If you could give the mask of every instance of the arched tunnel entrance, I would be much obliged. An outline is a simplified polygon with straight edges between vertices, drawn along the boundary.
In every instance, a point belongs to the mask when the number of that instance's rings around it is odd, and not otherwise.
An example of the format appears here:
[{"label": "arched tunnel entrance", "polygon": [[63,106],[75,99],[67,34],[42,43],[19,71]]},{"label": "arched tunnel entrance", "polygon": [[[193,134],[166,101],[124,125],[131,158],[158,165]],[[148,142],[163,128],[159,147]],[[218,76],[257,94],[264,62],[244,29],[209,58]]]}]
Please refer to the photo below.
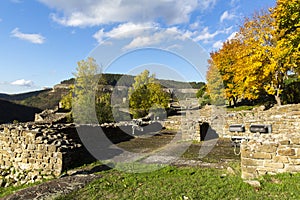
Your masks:
[{"label": "arched tunnel entrance", "polygon": [[205,141],[218,138],[219,136],[216,131],[217,130],[214,130],[208,122],[199,122],[200,128],[200,141]]}]

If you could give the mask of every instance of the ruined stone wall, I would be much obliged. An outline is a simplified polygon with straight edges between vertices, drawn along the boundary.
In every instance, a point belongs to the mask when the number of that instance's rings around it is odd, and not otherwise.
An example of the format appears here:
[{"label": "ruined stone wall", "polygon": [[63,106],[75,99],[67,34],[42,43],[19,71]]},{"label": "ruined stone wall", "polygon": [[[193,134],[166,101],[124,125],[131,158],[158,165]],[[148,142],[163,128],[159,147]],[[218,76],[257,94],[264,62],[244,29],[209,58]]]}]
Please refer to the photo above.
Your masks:
[{"label": "ruined stone wall", "polygon": [[300,140],[299,133],[300,132],[296,133],[291,130],[285,134],[267,135],[262,135],[255,137],[251,138],[249,142],[243,142],[241,146],[241,160],[242,178],[247,179],[251,179],[256,178],[262,175],[269,174],[273,174],[287,172],[300,172]]},{"label": "ruined stone wall", "polygon": [[[300,104],[295,104],[293,105],[286,105],[265,110],[261,107],[255,109],[250,111],[230,112],[225,112],[225,109],[219,108],[212,106],[207,106],[200,110],[186,111],[186,116],[183,117],[181,122],[182,138],[184,140],[194,140],[199,141],[205,128],[203,124],[207,123],[210,127],[206,128],[208,139],[210,134],[215,133],[219,137],[230,137],[236,135],[248,136],[249,141],[244,141],[241,146],[241,161],[242,177],[246,179],[252,179],[265,174],[273,174],[285,172],[300,172]],[[250,130],[250,126],[255,124],[271,125],[272,129],[272,132],[267,134],[251,133]],[[245,132],[239,133],[229,131],[229,126],[233,124],[241,124],[245,125]]]},{"label": "ruined stone wall", "polygon": [[[199,110],[186,110],[186,114],[185,114],[167,119],[164,123],[164,127],[168,129],[182,130],[184,139],[199,140],[202,126],[200,125],[207,123],[209,124],[209,133],[215,133],[221,138],[229,138],[234,135],[249,136],[251,135],[250,126],[256,124],[271,125],[272,130],[272,134],[278,134],[287,133],[291,130],[296,130],[300,131],[300,104],[295,104],[293,105],[286,105],[278,107],[274,107],[268,110],[264,110],[263,107],[260,107],[250,111],[242,111],[234,112],[226,111],[226,109],[221,107],[211,106],[206,106]],[[229,132],[229,126],[234,124],[243,124],[245,127],[245,132],[240,133],[234,132]]]},{"label": "ruined stone wall", "polygon": [[[273,174],[285,172],[300,172],[300,104],[288,105],[279,107],[275,107],[267,111],[260,111],[258,115],[255,113],[251,114],[255,117],[244,118],[244,122],[246,125],[246,135],[249,136],[250,141],[244,141],[241,146],[241,157],[242,177],[246,179],[252,179],[265,174]],[[268,134],[249,133],[249,127],[251,123],[256,124],[272,124],[272,133]],[[251,115],[245,114],[246,117]]]},{"label": "ruined stone wall", "polygon": [[229,126],[232,124],[244,124],[246,132],[239,134],[246,135],[250,135],[250,124],[263,124],[265,125],[270,124],[272,127],[272,134],[286,134],[292,130],[298,130],[300,133],[300,104],[294,104],[292,105],[286,105],[278,107],[278,106],[272,108],[264,111],[261,107],[250,111],[232,112],[227,112],[224,118],[225,124],[223,132],[225,137],[229,137],[236,134],[236,133],[229,132]]},{"label": "ruined stone wall", "polygon": [[33,183],[34,182],[59,176],[63,171],[72,166],[79,164],[78,161],[85,161],[92,158],[91,157],[81,143],[76,132],[75,126],[71,125],[32,124],[26,123],[28,124],[8,125],[2,125],[0,129],[0,186],[7,186],[15,184]]}]

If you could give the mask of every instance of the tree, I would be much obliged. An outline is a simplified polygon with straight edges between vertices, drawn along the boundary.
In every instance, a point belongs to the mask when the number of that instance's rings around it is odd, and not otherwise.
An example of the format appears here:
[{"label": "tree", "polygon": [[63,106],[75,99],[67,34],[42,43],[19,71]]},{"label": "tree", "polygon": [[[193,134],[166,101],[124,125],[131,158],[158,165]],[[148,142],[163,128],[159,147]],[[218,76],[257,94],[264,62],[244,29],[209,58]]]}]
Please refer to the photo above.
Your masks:
[{"label": "tree", "polygon": [[276,55],[275,55],[280,62],[281,67],[286,68],[293,72],[297,73],[299,77],[300,69],[300,26],[300,0],[277,0],[276,7],[272,11],[272,16],[274,19],[274,31],[276,35],[277,42],[277,46],[278,50]]},{"label": "tree", "polygon": [[217,105],[221,105],[225,104],[225,93],[224,86],[223,82],[222,77],[219,72],[219,70],[213,61],[214,60],[209,60],[209,67],[206,75],[207,85],[207,92],[210,97],[211,101],[211,103]]},{"label": "tree", "polygon": [[73,84],[68,88],[70,88],[69,93],[62,97],[62,98],[59,103],[60,105],[59,107],[65,110],[70,111],[71,111],[72,107],[72,98],[74,90],[74,84]]},{"label": "tree", "polygon": [[207,92],[207,86],[206,84],[204,85],[197,91],[196,96],[199,100],[199,104],[202,108],[202,106],[211,104],[211,99],[208,93]]},{"label": "tree", "polygon": [[[238,52],[240,51],[242,45],[238,39],[232,39],[232,40],[224,42],[222,47],[219,51],[211,53],[211,59],[210,64],[214,65],[216,69],[215,70],[218,70],[219,75],[223,82],[223,87],[222,91],[225,92],[225,96],[227,99],[230,105],[232,101],[235,107],[236,104],[238,99],[238,98],[242,96],[244,91],[241,90],[242,86],[241,87],[242,82],[240,76],[238,76],[240,68],[239,57],[237,53]],[[213,67],[210,69],[214,70],[214,68]],[[209,86],[212,87],[212,85]]]},{"label": "tree", "polygon": [[169,101],[169,95],[165,92],[162,89],[161,85],[155,82],[154,74],[150,76],[150,74],[148,70],[144,70],[141,74],[136,76],[134,79],[135,81],[132,86],[129,90],[129,103],[130,111],[133,115],[134,118],[144,117],[145,116],[149,113],[150,108],[154,109],[167,108]]},{"label": "tree", "polygon": [[95,93],[97,88],[98,82],[98,77],[96,76],[99,72],[99,68],[94,59],[90,57],[86,61],[82,60],[77,63],[77,73],[74,74],[76,79],[74,89],[72,109],[74,119],[76,123],[99,123],[96,119],[95,112]]},{"label": "tree", "polygon": [[103,93],[99,96],[97,96],[96,101],[96,110],[97,118],[99,123],[111,122],[115,120],[114,119],[111,106],[111,93],[107,92]]}]

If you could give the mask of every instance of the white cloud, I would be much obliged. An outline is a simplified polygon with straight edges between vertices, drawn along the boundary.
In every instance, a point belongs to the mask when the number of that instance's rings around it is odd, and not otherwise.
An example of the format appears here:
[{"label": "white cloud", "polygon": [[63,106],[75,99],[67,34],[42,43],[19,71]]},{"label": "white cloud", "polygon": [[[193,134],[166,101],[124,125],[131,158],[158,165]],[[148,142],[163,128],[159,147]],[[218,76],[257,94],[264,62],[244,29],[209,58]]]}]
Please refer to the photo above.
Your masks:
[{"label": "white cloud", "polygon": [[15,37],[21,39],[21,40],[25,40],[35,44],[43,44],[45,40],[45,39],[42,35],[38,34],[29,34],[23,33],[19,31],[19,28],[15,28],[15,29],[11,31],[11,37]]},{"label": "white cloud", "polygon": [[222,48],[223,44],[224,43],[220,40],[218,41],[213,44],[213,48],[215,49],[219,49]]},{"label": "white cloud", "polygon": [[74,0],[70,1],[52,0],[38,0],[42,3],[56,10],[57,12],[51,14],[51,18],[58,23],[67,26],[94,26],[103,24],[118,23],[125,23],[129,22],[138,23],[145,23],[154,22],[160,20],[164,21],[166,24],[171,25],[189,22],[191,14],[195,11],[204,11],[214,6],[217,0],[180,0],[182,1],[174,0],[133,0],[129,1],[121,0]]},{"label": "white cloud", "polygon": [[195,22],[191,24],[190,23],[189,27],[191,30],[195,30],[199,28],[200,26],[199,22]]},{"label": "white cloud", "polygon": [[21,79],[14,81],[9,84],[17,86],[32,87],[34,85],[33,81],[29,80]]},{"label": "white cloud", "polygon": [[229,41],[233,39],[237,36],[238,32],[233,32],[227,39],[227,41]]},{"label": "white cloud", "polygon": [[215,6],[217,0],[200,0],[198,1],[200,5],[199,5],[201,9],[207,10],[205,9],[211,8]]},{"label": "white cloud", "polygon": [[229,11],[225,11],[221,16],[220,18],[220,22],[223,22],[225,20],[230,20],[235,18],[237,16],[233,14],[228,12]]},{"label": "white cloud", "polygon": [[115,27],[111,30],[110,31],[106,31],[103,29],[98,30],[93,36],[99,43],[103,42],[106,39],[111,38],[118,39],[131,38],[135,36],[141,35],[142,33],[146,33],[148,28],[154,28],[158,26],[159,25],[149,23],[141,24],[135,24],[130,22],[128,23],[121,24]]},{"label": "white cloud", "polygon": [[110,44],[110,41],[106,39],[127,39],[130,41],[123,48],[123,50],[127,50],[132,49],[149,46],[160,44],[165,44],[171,40],[177,39],[182,41],[188,38],[191,38],[195,36],[197,32],[196,31],[192,32],[188,30],[184,31],[175,26],[167,28],[161,28],[159,24],[151,23],[137,24],[131,23],[127,23],[121,24],[108,31],[102,28],[96,32],[93,36],[99,43],[104,44]]},{"label": "white cloud", "polygon": [[209,32],[209,28],[207,27],[205,27],[198,35],[198,36],[194,38],[197,41],[205,41],[213,39],[213,38],[219,34],[225,32],[223,31],[218,30],[212,33]]},{"label": "white cloud", "polygon": [[[213,48],[216,49],[221,49],[223,47],[223,43],[225,43],[221,40],[216,41],[213,45]],[[238,32],[234,32],[230,34],[229,37],[225,40],[228,41],[229,41],[235,38],[236,38]]]}]

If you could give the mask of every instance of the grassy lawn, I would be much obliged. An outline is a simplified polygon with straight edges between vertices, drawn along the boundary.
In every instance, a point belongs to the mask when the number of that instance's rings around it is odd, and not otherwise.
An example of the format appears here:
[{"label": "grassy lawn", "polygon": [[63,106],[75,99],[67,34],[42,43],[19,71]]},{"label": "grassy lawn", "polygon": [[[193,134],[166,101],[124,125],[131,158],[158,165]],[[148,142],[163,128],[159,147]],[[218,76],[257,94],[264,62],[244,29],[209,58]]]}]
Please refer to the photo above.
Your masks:
[{"label": "grassy lawn", "polygon": [[147,173],[135,174],[128,173],[112,170],[100,172],[103,177],[91,183],[82,189],[66,196],[61,196],[55,200],[92,199],[148,199],[300,199],[300,174],[282,174],[274,176],[265,176],[259,180],[261,184],[261,188],[255,188],[243,182],[238,172],[236,175],[226,175],[226,170],[192,167],[181,167],[169,166],[159,170]]}]

